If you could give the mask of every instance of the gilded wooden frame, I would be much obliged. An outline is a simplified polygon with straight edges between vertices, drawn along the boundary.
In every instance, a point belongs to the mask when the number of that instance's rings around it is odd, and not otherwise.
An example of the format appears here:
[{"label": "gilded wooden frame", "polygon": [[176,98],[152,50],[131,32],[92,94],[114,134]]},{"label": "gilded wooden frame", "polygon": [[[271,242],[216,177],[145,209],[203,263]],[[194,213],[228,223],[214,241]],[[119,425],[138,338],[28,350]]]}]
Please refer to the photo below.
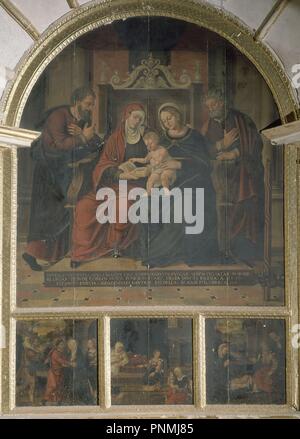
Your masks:
[{"label": "gilded wooden frame", "polygon": [[[285,170],[285,262],[286,296],[285,305],[280,307],[201,307],[178,306],[171,309],[160,306],[150,311],[148,307],[96,307],[91,310],[87,308],[41,309],[19,309],[15,307],[16,275],[17,160],[16,144],[27,144],[37,134],[18,129],[25,104],[33,86],[48,64],[69,44],[83,34],[118,19],[144,15],[166,16],[184,20],[207,28],[221,35],[247,56],[264,77],[278,106],[282,122],[286,122],[289,118],[298,119],[300,115],[289,80],[278,61],[262,43],[254,40],[252,32],[238,21],[218,9],[196,0],[188,0],[183,3],[179,0],[108,0],[100,2],[92,2],[73,11],[43,34],[19,65],[16,79],[9,85],[2,101],[3,123],[7,127],[0,127],[0,135],[8,138],[0,143],[0,182],[2,195],[0,202],[2,264],[0,278],[2,285],[2,299],[0,305],[3,324],[6,329],[6,349],[0,349],[1,371],[1,412],[7,416],[32,417],[95,417],[114,418],[123,417],[138,418],[167,416],[172,417],[233,417],[237,416],[268,417],[292,417],[299,409],[299,360],[298,351],[291,347],[291,327],[299,322],[299,302],[298,298],[299,276],[298,246],[299,176],[297,165],[299,158],[299,145],[286,145],[284,154]],[[63,318],[74,319],[95,318],[99,319],[99,356],[102,362],[99,379],[100,407],[93,408],[73,407],[14,408],[15,323],[17,319]],[[136,317],[140,318],[157,317],[193,318],[194,382],[195,406],[137,406],[110,407],[109,319],[113,317]],[[287,329],[286,349],[287,355],[287,404],[283,406],[236,406],[206,406],[203,391],[205,387],[205,351],[204,326],[206,317],[263,318],[281,318],[286,321]]]}]

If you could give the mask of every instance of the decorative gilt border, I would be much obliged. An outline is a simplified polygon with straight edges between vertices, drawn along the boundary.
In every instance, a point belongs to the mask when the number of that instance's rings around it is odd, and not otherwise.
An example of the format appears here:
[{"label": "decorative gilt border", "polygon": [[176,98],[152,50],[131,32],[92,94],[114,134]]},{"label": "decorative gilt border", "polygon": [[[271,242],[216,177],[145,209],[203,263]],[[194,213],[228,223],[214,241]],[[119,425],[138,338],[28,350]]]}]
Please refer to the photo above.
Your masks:
[{"label": "decorative gilt border", "polygon": [[139,16],[164,16],[179,19],[202,26],[219,34],[231,43],[250,59],[263,76],[271,90],[278,106],[283,122],[291,112],[292,118],[297,119],[300,114],[290,82],[278,60],[262,42],[255,40],[253,32],[239,21],[223,11],[199,0],[187,0],[183,2],[179,0],[125,0],[104,0],[90,3],[74,10],[65,17],[59,20],[44,33],[26,56],[16,72],[16,79],[7,89],[0,108],[4,114],[4,124],[12,126],[19,126],[22,113],[28,97],[34,85],[48,64],[68,45],[82,35],[99,27],[117,20]]},{"label": "decorative gilt border", "polygon": [[[290,314],[289,326],[290,330],[289,335],[291,338],[291,329],[296,325],[300,323],[300,299],[299,295],[300,289],[300,276],[299,242],[300,232],[299,228],[300,214],[300,207],[299,164],[297,166],[299,155],[299,146],[295,145],[285,145],[284,158],[284,218],[285,272],[285,304]],[[300,380],[299,376],[300,366],[300,355],[299,350],[292,349],[290,342],[290,360],[293,367],[294,374],[299,378],[294,388],[293,401],[292,405],[299,410],[300,402]]]},{"label": "decorative gilt border", "polygon": [[[5,331],[5,327],[2,321],[3,309],[2,301],[3,277],[3,249],[1,244],[0,253],[0,310],[0,332]],[[0,147],[0,194],[3,194],[4,184],[4,178],[3,180],[4,172],[4,160],[3,153],[5,149]],[[3,196],[0,196],[0,219],[3,219]],[[3,349],[0,348],[0,377],[2,377],[2,367]],[[1,390],[2,390],[1,379],[0,380],[0,414],[1,410],[3,397]],[[0,230],[0,242],[2,245],[3,239],[3,228],[1,223]],[[0,333],[0,343],[4,343],[5,341],[4,339],[5,335],[4,333]]]},{"label": "decorative gilt border", "polygon": [[2,190],[3,216],[1,217],[2,233],[2,240],[1,244],[2,248],[2,279],[1,292],[2,323],[6,331],[6,345],[5,349],[1,349],[2,358],[1,359],[1,368],[0,387],[2,399],[1,408],[2,412],[9,412],[9,381],[10,363],[11,337],[10,325],[12,320],[10,316],[10,292],[11,284],[10,286],[12,267],[15,267],[15,262],[11,267],[11,228],[12,206],[12,186],[11,182],[12,176],[12,156],[11,149],[9,148],[2,147],[0,151],[3,165],[3,171],[1,176],[2,184]]}]

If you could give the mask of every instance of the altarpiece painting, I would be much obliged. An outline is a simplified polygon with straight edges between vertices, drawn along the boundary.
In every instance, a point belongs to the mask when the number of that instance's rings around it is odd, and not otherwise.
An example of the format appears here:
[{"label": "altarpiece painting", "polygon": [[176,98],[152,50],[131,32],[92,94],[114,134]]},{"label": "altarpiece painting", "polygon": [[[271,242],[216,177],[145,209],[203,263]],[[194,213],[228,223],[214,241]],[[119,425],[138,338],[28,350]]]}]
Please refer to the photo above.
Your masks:
[{"label": "altarpiece painting", "polygon": [[10,158],[16,205],[10,204],[12,233],[9,254],[11,265],[6,322],[11,328],[9,351],[3,355],[5,368],[13,358],[13,369],[2,380],[7,393],[5,409],[23,413],[29,410],[50,413],[78,412],[119,415],[123,409],[130,416],[137,406],[154,406],[162,414],[162,406],[168,406],[165,413],[213,413],[214,406],[241,406],[242,411],[254,406],[288,406],[293,399],[290,375],[295,356],[287,342],[295,317],[291,312],[290,282],[285,276],[289,250],[286,245],[284,214],[291,197],[284,189],[287,166],[292,161],[283,146],[274,148],[262,134],[263,130],[279,123],[282,110],[275,102],[272,92],[254,64],[233,45],[219,34],[188,21],[160,16],[140,15],[95,26],[63,46],[45,67],[31,90],[20,118],[20,131],[34,139],[30,146],[16,146]]},{"label": "altarpiece painting", "polygon": [[[145,18],[141,17],[116,22],[84,35],[61,52],[46,69],[32,91],[23,114],[21,127],[42,132],[30,149],[19,149],[18,222],[17,305],[23,307],[35,307],[169,304],[176,305],[236,305],[275,306],[284,304],[283,185],[283,156],[280,148],[273,149],[259,132],[279,118],[276,106],[265,81],[249,61],[224,39],[205,29],[183,21],[159,17]],[[115,195],[115,222],[107,222],[107,195],[100,195],[101,188]],[[159,190],[166,203],[158,207],[153,221],[153,189]],[[128,220],[128,215],[134,212],[137,221]]]}]

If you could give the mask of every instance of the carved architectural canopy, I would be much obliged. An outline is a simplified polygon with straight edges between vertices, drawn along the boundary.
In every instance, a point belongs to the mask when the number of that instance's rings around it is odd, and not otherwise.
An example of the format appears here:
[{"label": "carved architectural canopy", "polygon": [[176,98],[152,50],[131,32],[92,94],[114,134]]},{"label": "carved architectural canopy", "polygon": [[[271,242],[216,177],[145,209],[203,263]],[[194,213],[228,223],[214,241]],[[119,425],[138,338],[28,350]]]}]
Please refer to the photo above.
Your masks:
[{"label": "carved architectural canopy", "polygon": [[[130,74],[127,79],[123,80],[120,77],[118,71],[115,72],[110,81],[111,84],[114,89],[164,89],[168,88],[181,89],[185,89],[190,87],[192,83],[192,77],[183,69],[179,78],[180,79],[176,79],[169,66],[162,65],[159,59],[154,59],[151,53],[148,58],[141,61],[141,64],[134,69]],[[197,63],[195,67],[195,77],[193,82],[200,82],[200,67]]]}]

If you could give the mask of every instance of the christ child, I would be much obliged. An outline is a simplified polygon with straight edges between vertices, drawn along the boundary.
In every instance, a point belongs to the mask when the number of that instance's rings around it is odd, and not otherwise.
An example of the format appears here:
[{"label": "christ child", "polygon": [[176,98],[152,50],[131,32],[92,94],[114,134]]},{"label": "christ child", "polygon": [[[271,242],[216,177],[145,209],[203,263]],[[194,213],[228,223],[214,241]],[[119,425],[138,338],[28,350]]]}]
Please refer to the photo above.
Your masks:
[{"label": "christ child", "polygon": [[169,194],[169,188],[176,180],[176,170],[181,168],[181,163],[170,156],[166,148],[162,147],[159,143],[159,137],[157,133],[151,130],[144,135],[143,139],[147,147],[148,153],[145,158],[133,158],[129,160],[133,163],[148,164],[149,174],[146,187],[148,193],[150,196],[152,188],[161,186],[164,188],[165,194]]}]

